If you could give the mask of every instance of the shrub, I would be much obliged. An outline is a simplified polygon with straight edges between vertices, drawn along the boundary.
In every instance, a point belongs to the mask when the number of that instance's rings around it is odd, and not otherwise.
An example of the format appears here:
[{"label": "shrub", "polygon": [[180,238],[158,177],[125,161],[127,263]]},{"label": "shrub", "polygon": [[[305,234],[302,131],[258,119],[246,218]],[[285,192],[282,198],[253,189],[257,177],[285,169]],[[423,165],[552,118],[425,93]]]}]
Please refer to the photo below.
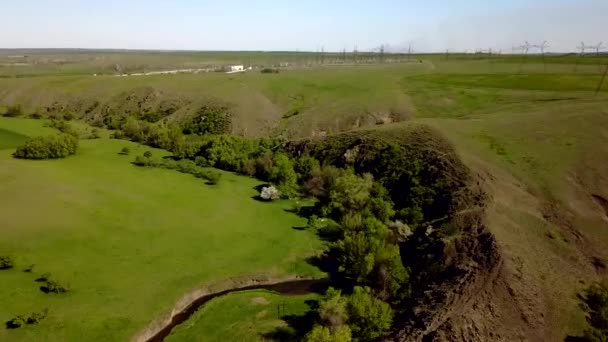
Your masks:
[{"label": "shrub", "polygon": [[152,155],[151,151],[145,151],[143,155],[145,158],[151,158],[152,156]]},{"label": "shrub", "polygon": [[130,149],[127,147],[123,147],[120,152],[119,154],[124,155],[129,155],[130,153]]},{"label": "shrub", "polygon": [[162,162],[156,160],[152,158],[148,158],[143,156],[137,156],[133,162],[133,164],[138,165],[136,166],[156,167],[161,166]]},{"label": "shrub", "polygon": [[23,115],[22,110],[20,105],[11,105],[13,106],[8,106],[3,116],[8,117],[17,117]]},{"label": "shrub", "polygon": [[30,113],[29,118],[34,119],[41,119],[42,117],[42,115],[36,112],[31,114]]},{"label": "shrub", "polygon": [[261,198],[268,201],[276,200],[280,199],[281,195],[280,191],[276,188],[274,186],[270,186],[268,187],[263,187],[263,188],[260,194],[260,198]]},{"label": "shrub", "polygon": [[75,136],[67,134],[58,134],[49,136],[29,138],[24,145],[18,148],[13,155],[15,158],[30,159],[50,159],[63,158],[75,154],[78,146],[78,140]]},{"label": "shrub", "polygon": [[42,320],[46,318],[48,314],[48,309],[45,309],[41,312],[32,312],[29,316],[25,317],[21,315],[18,315],[13,318],[5,323],[6,329],[16,329],[21,327],[26,324],[30,325],[37,324]]},{"label": "shrub", "polygon": [[48,126],[56,129],[63,133],[72,135],[77,137],[80,135],[78,131],[69,123],[65,120],[63,119],[51,118],[51,119],[48,124]]},{"label": "shrub", "polygon": [[7,256],[0,256],[0,270],[5,270],[10,269],[14,267],[14,263],[11,257]]},{"label": "shrub", "polygon": [[15,329],[19,328],[25,324],[26,323],[26,319],[22,316],[21,315],[17,315],[17,316],[11,319],[5,323],[6,329]]},{"label": "shrub", "polygon": [[594,284],[585,290],[582,295],[581,298],[583,302],[585,311],[587,314],[587,320],[591,328],[584,332],[584,340],[591,342],[603,342],[608,341],[608,287],[604,285]]},{"label": "shrub", "polygon": [[97,139],[101,138],[101,134],[99,129],[98,128],[94,128],[93,130],[92,128],[91,134],[89,136],[90,139]]},{"label": "shrub", "polygon": [[260,72],[264,74],[278,74],[280,72],[279,69],[275,68],[262,68]]},{"label": "shrub", "polygon": [[68,288],[62,285],[56,281],[48,279],[44,283],[40,288],[41,291],[47,294],[52,293],[56,294],[60,294],[68,292]]},{"label": "shrub", "polygon": [[202,178],[204,178],[209,184],[214,185],[218,183],[220,179],[222,174],[218,171],[212,170],[203,170],[201,173]]},{"label": "shrub", "polygon": [[37,324],[42,320],[46,318],[48,314],[48,309],[45,309],[41,312],[34,312],[30,314],[31,315],[27,317],[25,321],[26,324]]},{"label": "shrub", "polygon": [[201,167],[206,167],[211,166],[206,158],[201,156],[197,156],[195,159],[196,166],[197,165]]},{"label": "shrub", "polygon": [[200,135],[209,134],[223,134],[230,133],[232,126],[231,120],[232,114],[227,106],[215,104],[209,104],[201,107],[194,116],[187,122],[183,123],[183,134],[196,134]]}]

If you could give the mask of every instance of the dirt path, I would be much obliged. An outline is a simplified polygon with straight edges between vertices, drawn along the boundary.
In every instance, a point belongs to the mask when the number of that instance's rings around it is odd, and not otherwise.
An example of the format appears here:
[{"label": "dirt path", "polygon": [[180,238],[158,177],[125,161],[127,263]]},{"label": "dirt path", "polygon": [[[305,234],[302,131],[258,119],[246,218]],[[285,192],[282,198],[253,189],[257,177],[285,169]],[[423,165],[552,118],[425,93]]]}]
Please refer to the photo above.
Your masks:
[{"label": "dirt path", "polygon": [[263,289],[279,293],[283,295],[302,295],[320,291],[329,286],[329,279],[315,279],[295,278],[275,279],[256,276],[248,279],[244,278],[233,278],[217,284],[197,290],[180,300],[169,316],[153,323],[143,331],[133,338],[132,341],[137,342],[160,342],[164,340],[176,326],[186,321],[204,305],[212,299],[232,293],[251,290]]}]

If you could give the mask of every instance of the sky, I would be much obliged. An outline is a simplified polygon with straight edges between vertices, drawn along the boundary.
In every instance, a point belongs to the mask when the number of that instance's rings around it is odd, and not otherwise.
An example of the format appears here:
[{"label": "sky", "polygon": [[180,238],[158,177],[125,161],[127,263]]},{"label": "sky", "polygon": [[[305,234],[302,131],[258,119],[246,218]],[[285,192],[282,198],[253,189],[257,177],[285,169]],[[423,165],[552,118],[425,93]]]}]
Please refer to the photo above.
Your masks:
[{"label": "sky", "polygon": [[103,1],[69,0],[26,0],[16,1],[0,0],[1,25],[0,30],[0,48],[103,48],[169,50],[267,50],[332,51],[351,50],[356,46],[361,50],[371,49],[384,44],[394,51],[405,50],[411,45],[415,52],[458,51],[474,51],[481,48],[508,52],[527,41],[535,45],[547,40],[550,51],[574,51],[581,41],[590,46],[604,40],[608,46],[608,0],[390,0],[312,0],[252,1],[238,0],[226,1],[184,0],[107,0]]}]

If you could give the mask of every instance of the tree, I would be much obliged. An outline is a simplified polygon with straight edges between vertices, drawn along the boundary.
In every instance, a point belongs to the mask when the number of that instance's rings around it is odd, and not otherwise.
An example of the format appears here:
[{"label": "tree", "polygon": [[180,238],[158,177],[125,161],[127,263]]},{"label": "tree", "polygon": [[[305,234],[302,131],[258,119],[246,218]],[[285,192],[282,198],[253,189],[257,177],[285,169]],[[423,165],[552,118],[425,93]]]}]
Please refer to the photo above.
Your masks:
[{"label": "tree", "polygon": [[348,232],[343,239],[335,243],[332,251],[335,255],[338,266],[339,273],[344,277],[356,283],[366,283],[368,276],[375,266],[375,260],[377,251],[383,244],[380,240],[370,237],[364,232]]},{"label": "tree", "polygon": [[152,156],[152,155],[151,151],[145,151],[143,155],[145,158],[151,158]]},{"label": "tree", "polygon": [[63,158],[76,153],[78,145],[78,138],[72,135],[63,133],[55,135],[30,138],[26,141],[24,145],[20,146],[13,154],[14,158],[31,159],[50,159]]},{"label": "tree", "polygon": [[304,183],[304,191],[309,195],[317,198],[323,203],[327,202],[330,194],[330,190],[338,177],[343,174],[343,171],[335,167],[331,166],[325,166],[320,169],[312,172],[312,176]]},{"label": "tree", "polygon": [[398,302],[410,296],[409,271],[403,264],[398,246],[388,244],[378,250],[375,259],[375,265],[369,278],[370,284],[378,296],[383,300],[387,301],[392,299],[394,302]]},{"label": "tree", "polygon": [[273,160],[273,166],[270,173],[269,178],[270,181],[276,184],[283,196],[290,197],[295,194],[297,185],[297,175],[294,170],[294,165],[292,160],[284,153],[275,153]]},{"label": "tree", "polygon": [[121,150],[120,154],[124,155],[128,155],[130,153],[130,149],[127,147],[123,147]]},{"label": "tree", "polygon": [[281,195],[280,191],[275,188],[276,187],[271,186],[269,187],[263,187],[263,188],[260,194],[260,198],[261,198],[268,201],[276,200],[280,199]]},{"label": "tree", "polygon": [[309,179],[313,176],[315,172],[319,171],[321,167],[319,161],[313,157],[307,154],[297,157],[294,167],[294,169],[298,176],[298,179],[303,182]]},{"label": "tree", "polygon": [[273,166],[270,171],[269,180],[279,185],[295,185],[297,181],[297,175],[294,170],[294,164],[292,160],[284,153],[275,153],[273,159]]},{"label": "tree", "polygon": [[318,311],[320,320],[324,326],[328,326],[333,330],[347,323],[348,318],[347,307],[347,298],[343,297],[340,290],[332,288],[329,288],[326,292],[324,297],[320,302]]},{"label": "tree", "polygon": [[348,302],[349,325],[352,330],[353,336],[363,341],[371,341],[380,337],[390,329],[392,322],[394,313],[390,306],[386,303],[378,299],[373,296],[370,288],[366,287],[365,288],[356,286]]},{"label": "tree", "polygon": [[342,326],[333,331],[327,327],[320,325],[315,325],[313,329],[306,335],[305,340],[307,342],[352,342],[352,336],[350,328],[347,326]]},{"label": "tree", "polygon": [[367,206],[370,200],[370,195],[373,184],[373,177],[369,174],[365,174],[361,177],[357,176],[351,171],[337,178],[331,187],[329,193],[329,202],[325,208],[325,212],[335,218],[340,218],[349,212],[362,212]]}]

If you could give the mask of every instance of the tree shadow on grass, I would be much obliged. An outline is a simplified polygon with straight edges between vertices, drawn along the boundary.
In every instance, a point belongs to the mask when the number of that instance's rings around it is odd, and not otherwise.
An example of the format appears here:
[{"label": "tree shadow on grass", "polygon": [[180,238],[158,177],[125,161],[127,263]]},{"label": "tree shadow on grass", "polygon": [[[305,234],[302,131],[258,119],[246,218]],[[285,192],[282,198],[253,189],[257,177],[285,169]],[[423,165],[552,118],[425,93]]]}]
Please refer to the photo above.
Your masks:
[{"label": "tree shadow on grass", "polygon": [[316,312],[319,305],[317,300],[308,300],[305,302],[309,308],[307,312],[301,315],[282,315],[280,319],[287,323],[288,327],[278,327],[268,333],[263,334],[262,337],[266,340],[283,342],[297,341],[302,339],[312,328],[316,319]]},{"label": "tree shadow on grass", "polygon": [[315,205],[309,205],[307,206],[297,207],[286,209],[283,211],[295,214],[302,218],[306,218],[307,219],[314,215],[318,213],[319,211],[318,207]]}]

